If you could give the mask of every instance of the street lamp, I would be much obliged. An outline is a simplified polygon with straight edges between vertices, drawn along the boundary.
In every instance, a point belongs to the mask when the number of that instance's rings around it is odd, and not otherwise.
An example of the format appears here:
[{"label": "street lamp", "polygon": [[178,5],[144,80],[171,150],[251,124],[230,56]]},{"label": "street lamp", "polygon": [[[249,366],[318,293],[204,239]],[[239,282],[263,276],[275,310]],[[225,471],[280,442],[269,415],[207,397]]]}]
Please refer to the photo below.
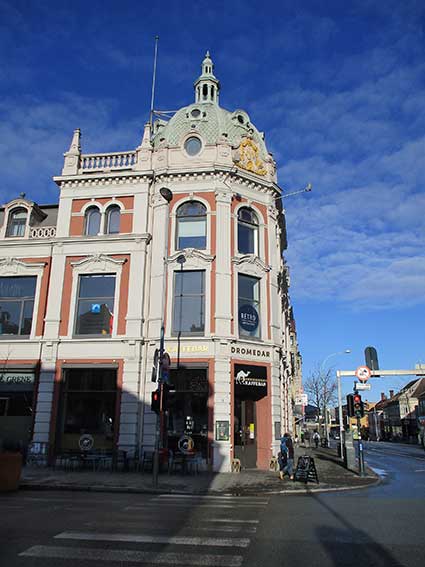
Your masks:
[{"label": "street lamp", "polygon": [[[340,436],[341,450],[342,452],[342,409],[340,401],[341,399],[341,394],[340,389],[341,391],[340,380],[338,374],[337,375],[338,390],[339,412],[340,432]],[[352,350],[347,348],[343,351],[339,351],[334,353],[332,353],[325,357],[320,366],[320,374],[323,374],[326,362],[332,357],[337,356],[344,354],[350,354]],[[327,405],[326,396],[326,391],[325,394],[325,426],[326,438],[329,445],[329,435],[327,425],[327,410],[326,403]]]},{"label": "street lamp", "polygon": [[[163,403],[163,364],[164,358],[165,326],[166,293],[167,289],[166,281],[167,275],[168,238],[168,219],[165,220],[165,234],[164,253],[163,260],[164,264],[163,275],[163,288],[161,312],[162,321],[160,335],[160,343],[158,357],[157,378],[160,395],[160,403],[159,414],[157,415],[155,435],[155,442],[152,471],[153,475],[153,485],[156,487],[158,483],[159,463],[159,452],[162,439]],[[166,187],[161,187],[159,192],[168,205],[171,201],[173,197],[172,191]]]}]

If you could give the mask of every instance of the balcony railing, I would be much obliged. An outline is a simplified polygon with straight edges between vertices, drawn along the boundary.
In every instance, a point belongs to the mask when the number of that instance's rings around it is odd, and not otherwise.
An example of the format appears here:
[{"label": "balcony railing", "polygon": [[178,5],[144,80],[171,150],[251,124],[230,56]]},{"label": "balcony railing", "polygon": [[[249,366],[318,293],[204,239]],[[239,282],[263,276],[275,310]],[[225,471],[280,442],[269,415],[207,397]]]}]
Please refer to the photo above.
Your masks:
[{"label": "balcony railing", "polygon": [[81,171],[86,172],[95,171],[129,169],[136,163],[136,151],[127,151],[125,152],[120,152],[104,154],[85,154],[81,155]]},{"label": "balcony railing", "polygon": [[43,239],[52,238],[56,236],[56,227],[54,226],[47,226],[43,227],[31,227],[30,230],[30,238],[33,239]]}]

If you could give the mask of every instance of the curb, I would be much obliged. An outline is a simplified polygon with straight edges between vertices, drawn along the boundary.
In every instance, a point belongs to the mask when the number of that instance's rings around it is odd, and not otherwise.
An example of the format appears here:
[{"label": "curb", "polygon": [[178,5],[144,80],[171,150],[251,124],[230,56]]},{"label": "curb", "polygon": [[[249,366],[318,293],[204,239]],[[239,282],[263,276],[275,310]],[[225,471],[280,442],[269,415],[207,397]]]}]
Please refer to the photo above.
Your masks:
[{"label": "curb", "polygon": [[[63,483],[46,485],[27,482],[20,482],[19,489],[23,490],[46,491],[59,491],[82,492],[105,493],[151,494],[195,495],[210,495],[249,496],[249,487],[232,488],[221,490],[214,490],[204,489],[188,491],[187,490],[167,488],[142,488],[99,485],[94,486],[90,485],[76,485]],[[380,484],[382,480],[380,477],[374,474],[375,478],[368,483],[363,485],[316,487],[316,485],[303,488],[290,489],[279,489],[281,490],[269,489],[259,490],[256,494],[268,494],[272,495],[285,494],[304,494],[326,492],[335,492],[355,490],[367,488]]]}]

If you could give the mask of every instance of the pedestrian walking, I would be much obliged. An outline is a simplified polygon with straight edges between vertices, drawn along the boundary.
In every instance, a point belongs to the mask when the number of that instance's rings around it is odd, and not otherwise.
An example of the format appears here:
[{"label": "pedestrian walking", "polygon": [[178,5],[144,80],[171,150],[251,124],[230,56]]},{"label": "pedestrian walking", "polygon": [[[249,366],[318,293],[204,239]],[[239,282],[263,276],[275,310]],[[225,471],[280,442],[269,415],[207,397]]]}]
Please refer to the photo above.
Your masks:
[{"label": "pedestrian walking", "polygon": [[315,448],[319,448],[318,447],[320,440],[320,435],[317,430],[316,432],[315,430],[314,436],[313,434],[313,439],[315,444]]},{"label": "pedestrian walking", "polygon": [[292,439],[289,433],[285,433],[281,440],[281,447],[279,464],[280,468],[279,476],[282,481],[287,473],[290,480],[294,479],[293,471],[294,459],[294,447]]}]

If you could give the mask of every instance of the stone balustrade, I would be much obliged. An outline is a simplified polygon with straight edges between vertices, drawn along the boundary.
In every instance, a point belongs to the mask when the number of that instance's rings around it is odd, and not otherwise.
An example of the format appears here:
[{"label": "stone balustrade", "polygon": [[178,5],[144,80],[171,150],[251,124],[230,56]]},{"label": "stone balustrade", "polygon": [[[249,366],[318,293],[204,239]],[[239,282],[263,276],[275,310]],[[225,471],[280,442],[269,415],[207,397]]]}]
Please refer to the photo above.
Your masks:
[{"label": "stone balustrade", "polygon": [[54,226],[45,226],[40,227],[31,227],[30,230],[30,238],[35,239],[43,239],[52,238],[56,236],[56,227]]},{"label": "stone balustrade", "polygon": [[134,165],[136,161],[136,151],[128,151],[126,152],[119,152],[104,154],[85,154],[81,155],[81,171],[85,172],[92,171],[128,169]]}]

